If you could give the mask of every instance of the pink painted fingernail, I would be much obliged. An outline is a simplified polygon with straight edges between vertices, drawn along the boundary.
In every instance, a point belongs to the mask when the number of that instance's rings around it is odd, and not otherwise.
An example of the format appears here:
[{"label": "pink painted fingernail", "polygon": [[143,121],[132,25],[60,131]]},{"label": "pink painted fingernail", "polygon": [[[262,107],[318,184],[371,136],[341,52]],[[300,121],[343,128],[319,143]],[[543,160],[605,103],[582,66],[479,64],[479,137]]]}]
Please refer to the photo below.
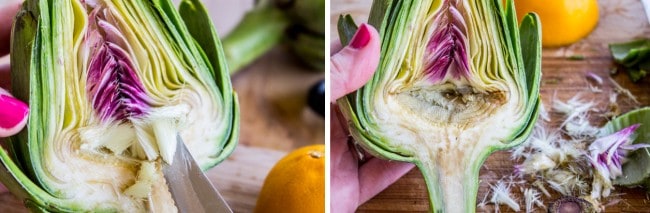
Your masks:
[{"label": "pink painted fingernail", "polygon": [[358,29],[354,36],[353,37],[350,43],[351,48],[359,49],[364,47],[369,43],[370,37],[370,32],[368,28],[367,24],[362,24]]},{"label": "pink painted fingernail", "polygon": [[20,124],[25,122],[29,110],[27,105],[21,101],[13,97],[6,95],[2,94],[0,97],[0,130],[5,129],[13,129]]}]

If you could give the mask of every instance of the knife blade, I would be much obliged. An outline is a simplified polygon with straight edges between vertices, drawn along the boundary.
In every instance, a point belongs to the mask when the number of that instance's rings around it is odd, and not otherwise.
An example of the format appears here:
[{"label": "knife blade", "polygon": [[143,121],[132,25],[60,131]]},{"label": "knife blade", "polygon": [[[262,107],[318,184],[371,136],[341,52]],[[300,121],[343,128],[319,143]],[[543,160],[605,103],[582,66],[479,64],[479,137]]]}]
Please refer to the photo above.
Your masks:
[{"label": "knife blade", "polygon": [[172,196],[180,212],[189,212],[193,213],[208,212],[217,212],[232,213],[232,211],[218,191],[216,190],[197,164],[184,144],[180,135],[177,135],[177,148],[171,165],[166,162],[163,165],[163,173]]}]

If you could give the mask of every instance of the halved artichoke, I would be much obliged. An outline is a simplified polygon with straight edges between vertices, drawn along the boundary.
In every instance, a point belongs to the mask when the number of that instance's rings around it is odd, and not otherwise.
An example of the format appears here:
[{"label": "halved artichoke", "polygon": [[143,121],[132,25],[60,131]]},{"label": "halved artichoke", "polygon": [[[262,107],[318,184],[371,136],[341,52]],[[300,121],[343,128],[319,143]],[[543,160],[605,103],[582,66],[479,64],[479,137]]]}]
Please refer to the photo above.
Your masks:
[{"label": "halved artichoke", "polygon": [[161,171],[162,162],[170,163],[176,148],[176,135],[180,134],[190,151],[203,169],[211,168],[224,159],[233,151],[237,141],[239,115],[236,95],[232,89],[221,44],[207,13],[198,0],[184,0],[178,13],[169,0],[27,0],[16,19],[12,35],[12,50],[11,54],[13,93],[19,98],[29,103],[31,111],[27,128],[9,141],[8,152],[0,150],[2,165],[0,180],[29,207],[38,211],[76,212],[81,211],[141,212],[146,211],[177,211]]},{"label": "halved artichoke", "polygon": [[[339,100],[338,104],[349,123],[352,136],[373,154],[388,159],[415,163],[422,172],[429,190],[432,212],[474,212],[478,187],[478,172],[486,157],[494,151],[510,148],[519,144],[527,138],[536,121],[540,104],[539,89],[541,74],[541,61],[540,24],[536,14],[528,14],[518,28],[513,1],[509,0],[504,6],[501,0],[462,0],[382,1],[376,0],[373,4],[369,22],[379,30],[382,41],[380,63],[372,79],[361,89]],[[355,29],[349,26],[339,26],[340,30]]]}]

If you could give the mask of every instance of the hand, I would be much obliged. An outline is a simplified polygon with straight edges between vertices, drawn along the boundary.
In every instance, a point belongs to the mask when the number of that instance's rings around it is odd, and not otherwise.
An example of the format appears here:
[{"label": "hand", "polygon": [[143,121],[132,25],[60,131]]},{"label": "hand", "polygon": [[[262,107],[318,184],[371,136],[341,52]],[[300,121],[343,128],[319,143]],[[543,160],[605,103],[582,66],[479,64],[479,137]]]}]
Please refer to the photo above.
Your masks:
[{"label": "hand", "polygon": [[[331,106],[332,111],[330,122],[331,127],[330,158],[331,177],[330,192],[331,212],[337,213],[342,212],[354,212],[360,205],[376,195],[398,179],[412,169],[414,165],[409,163],[393,162],[370,157],[364,162],[359,162],[356,157],[357,151],[351,147],[348,141],[348,135],[345,129],[344,121],[339,121],[335,104]],[[336,53],[331,56],[330,66],[331,74],[331,98],[333,102],[337,99],[360,88],[370,79],[378,64],[380,51],[380,44],[378,32],[370,25],[362,24],[348,46],[341,49],[340,45],[331,47],[331,51]]]},{"label": "hand", "polygon": [[[14,98],[8,91],[2,88],[9,88],[10,86],[9,64],[0,64],[0,138],[7,137],[16,134],[25,126],[27,122],[28,106],[21,101]],[[4,56],[9,53],[11,28],[11,24],[15,15],[19,10],[21,2],[12,2],[0,5],[0,57]]]}]

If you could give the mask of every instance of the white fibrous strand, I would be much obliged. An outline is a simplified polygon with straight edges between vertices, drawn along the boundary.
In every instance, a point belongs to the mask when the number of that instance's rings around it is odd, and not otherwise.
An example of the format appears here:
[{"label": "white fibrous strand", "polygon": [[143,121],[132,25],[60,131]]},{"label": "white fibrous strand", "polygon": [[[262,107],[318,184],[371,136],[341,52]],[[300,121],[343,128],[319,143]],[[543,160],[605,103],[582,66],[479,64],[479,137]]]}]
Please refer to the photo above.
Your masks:
[{"label": "white fibrous strand", "polygon": [[565,168],[549,170],[544,173],[544,177],[546,182],[550,187],[550,188],[564,196],[575,196],[580,195],[588,191],[588,185],[586,181],[580,174]]},{"label": "white fibrous strand", "polygon": [[608,96],[608,101],[607,106],[603,109],[601,110],[601,114],[600,116],[604,118],[612,118],[617,116],[620,115],[620,108],[618,100],[619,93],[610,93]]},{"label": "white fibrous strand", "polygon": [[510,184],[506,184],[503,180],[499,180],[494,186],[491,186],[492,194],[492,198],[491,196],[490,202],[495,204],[497,209],[498,209],[498,205],[503,204],[507,206],[513,210],[518,212],[520,209],[519,203],[512,197],[510,190],[511,186]]},{"label": "white fibrous strand", "polygon": [[586,77],[591,80],[595,82],[595,84],[600,85],[602,85],[604,81],[603,80],[601,77],[596,74],[592,72],[587,72]]},{"label": "white fibrous strand", "polygon": [[622,94],[626,96],[631,100],[632,100],[634,104],[639,105],[640,105],[640,103],[634,95],[628,90],[624,88],[619,84],[617,82],[610,78],[610,81],[614,87],[614,91],[619,94]]},{"label": "white fibrous strand", "polygon": [[539,118],[543,121],[545,122],[549,122],[550,120],[550,116],[548,110],[547,111],[546,106],[542,100],[540,100],[539,114]]},{"label": "white fibrous strand", "polygon": [[599,87],[603,85],[603,79],[599,76],[592,72],[588,72],[586,75],[586,77],[589,81],[590,82],[588,85],[589,88],[591,92],[596,93],[601,93],[602,91],[603,90]]},{"label": "white fibrous strand", "polygon": [[562,114],[565,116],[565,119],[560,126],[560,128],[564,128],[566,130],[566,134],[574,138],[593,137],[598,133],[598,128],[590,124],[588,117],[590,111],[592,111],[596,104],[592,101],[587,102],[582,100],[580,94],[579,94],[564,102],[554,97],[553,104],[553,110]]},{"label": "white fibrous strand", "polygon": [[570,99],[566,101],[560,101],[554,94],[553,101],[553,105],[552,107],[553,111],[564,114],[566,117],[566,119],[571,119],[581,114],[586,113],[594,106],[594,102],[587,102],[582,100],[582,94],[577,94]]},{"label": "white fibrous strand", "polygon": [[536,180],[530,185],[536,186],[535,187],[539,190],[547,197],[551,197],[551,195],[549,191],[548,191],[544,185],[543,180],[538,180],[540,179]]},{"label": "white fibrous strand", "polygon": [[526,188],[523,192],[526,212],[529,213],[533,212],[535,206],[542,208],[546,207],[545,206],[540,199],[540,194],[537,190],[530,188]]},{"label": "white fibrous strand", "polygon": [[574,138],[592,138],[596,136],[599,132],[599,128],[591,124],[588,117],[584,114],[577,117],[570,121],[565,123],[564,128],[566,132],[565,133]]}]

